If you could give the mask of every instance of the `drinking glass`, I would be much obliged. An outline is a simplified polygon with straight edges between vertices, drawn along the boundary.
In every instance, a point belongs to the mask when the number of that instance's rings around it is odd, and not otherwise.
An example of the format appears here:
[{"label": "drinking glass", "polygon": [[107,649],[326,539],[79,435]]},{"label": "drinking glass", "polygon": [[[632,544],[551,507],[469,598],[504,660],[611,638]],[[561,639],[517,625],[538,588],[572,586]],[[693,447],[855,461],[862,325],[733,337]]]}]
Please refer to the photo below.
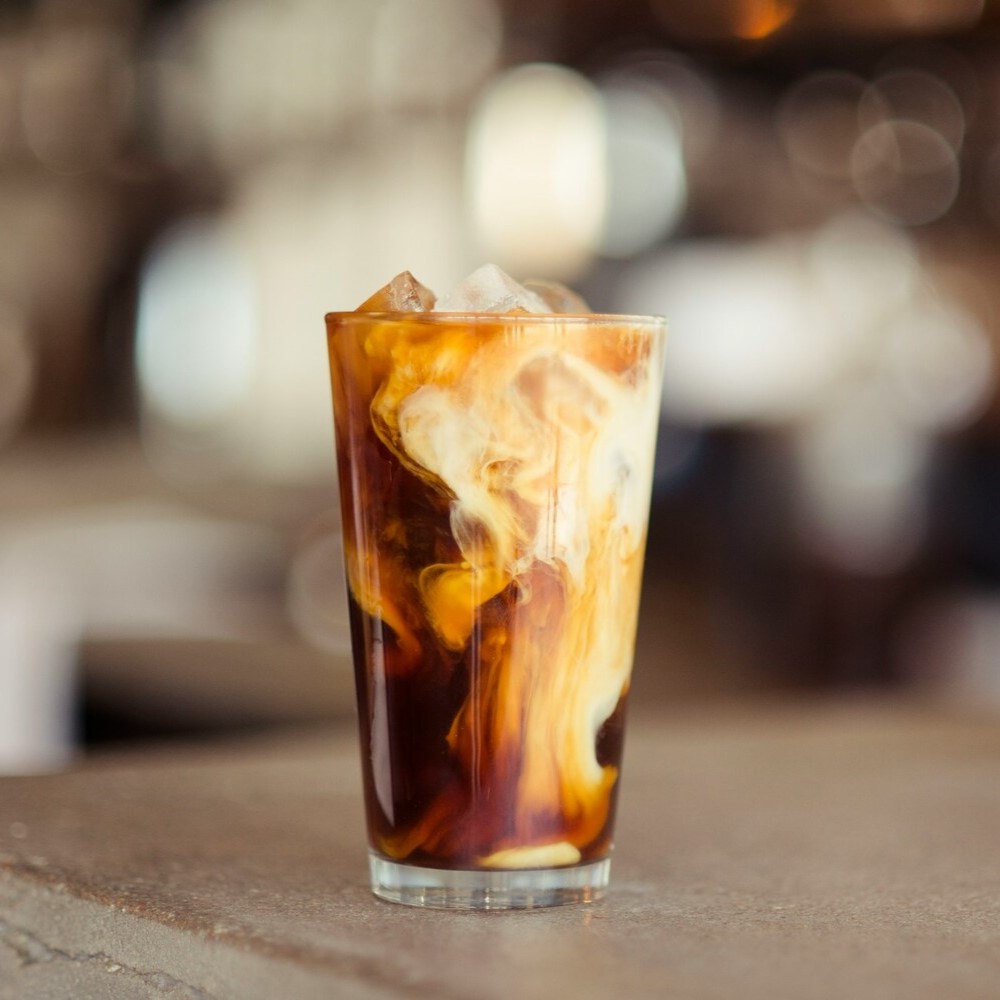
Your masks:
[{"label": "drinking glass", "polygon": [[595,900],[607,889],[650,497],[665,336],[663,319],[631,316],[355,312],[326,315],[372,887],[384,899],[421,906],[503,909]]}]

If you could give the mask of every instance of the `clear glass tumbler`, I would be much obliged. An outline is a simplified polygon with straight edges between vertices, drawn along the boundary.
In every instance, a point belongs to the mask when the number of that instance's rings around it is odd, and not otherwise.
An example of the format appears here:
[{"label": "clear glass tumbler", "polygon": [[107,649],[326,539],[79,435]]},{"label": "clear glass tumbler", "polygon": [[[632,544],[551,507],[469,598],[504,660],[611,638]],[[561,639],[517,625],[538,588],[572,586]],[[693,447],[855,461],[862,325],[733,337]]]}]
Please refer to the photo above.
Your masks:
[{"label": "clear glass tumbler", "polygon": [[332,313],[326,316],[373,892],[386,900],[431,907],[521,908],[597,899],[607,886],[646,535],[666,329],[659,318],[601,315],[423,313]]}]

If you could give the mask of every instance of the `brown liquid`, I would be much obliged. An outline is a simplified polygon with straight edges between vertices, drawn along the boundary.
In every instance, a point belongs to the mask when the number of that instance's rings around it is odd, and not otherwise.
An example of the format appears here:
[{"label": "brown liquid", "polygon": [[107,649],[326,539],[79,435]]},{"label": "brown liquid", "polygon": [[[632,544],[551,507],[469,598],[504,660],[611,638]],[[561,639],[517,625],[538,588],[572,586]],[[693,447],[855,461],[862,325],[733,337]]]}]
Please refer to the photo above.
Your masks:
[{"label": "brown liquid", "polygon": [[625,326],[539,323],[534,317],[483,317],[470,331],[468,319],[397,317],[390,323],[373,318],[331,326],[330,344],[347,564],[369,830],[373,848],[388,858],[439,867],[527,867],[595,861],[610,851],[639,588],[655,425],[660,341],[647,331]]}]

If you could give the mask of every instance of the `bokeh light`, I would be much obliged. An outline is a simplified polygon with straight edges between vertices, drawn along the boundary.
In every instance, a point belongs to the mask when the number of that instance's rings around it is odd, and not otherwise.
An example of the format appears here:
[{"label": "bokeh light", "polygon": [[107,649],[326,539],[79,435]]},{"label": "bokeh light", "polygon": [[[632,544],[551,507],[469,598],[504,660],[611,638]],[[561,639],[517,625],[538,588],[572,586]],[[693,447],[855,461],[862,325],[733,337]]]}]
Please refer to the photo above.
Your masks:
[{"label": "bokeh light", "polygon": [[921,225],[937,220],[949,211],[958,193],[960,181],[959,161],[953,148],[936,130],[917,122],[892,119],[873,126],[860,137],[852,152],[851,165],[853,184],[858,195],[867,206],[887,220],[904,225]]},{"label": "bokeh light", "polygon": [[519,275],[538,274],[571,279],[579,273],[592,257],[606,213],[605,202],[606,181],[604,108],[598,90],[581,75],[560,66],[536,64],[517,67],[498,77],[478,103],[469,131],[468,171],[472,212],[477,236],[486,258]]},{"label": "bokeh light", "polygon": [[[944,86],[958,103],[966,131],[975,126],[987,95],[983,91],[984,82],[981,73],[974,62],[973,52],[941,38],[917,38],[894,44],[878,59],[872,77],[875,84],[886,78],[892,80],[899,73],[906,81],[914,73]],[[915,101],[911,95],[904,102],[917,110],[918,119],[932,125],[933,121],[925,121],[919,103],[934,105],[936,101]],[[945,97],[945,115],[950,116],[952,112],[947,110],[952,101]],[[917,95],[923,89],[918,80]],[[931,90],[936,90],[932,81]]]},{"label": "bokeh light", "polygon": [[799,519],[805,545],[839,568],[861,575],[883,575],[898,571],[912,559],[926,531],[925,480],[930,444],[924,435],[894,418],[879,385],[860,383],[848,390],[836,406],[824,409],[796,430],[795,441],[799,472]]},{"label": "bokeh light", "polygon": [[21,114],[25,138],[30,149],[47,168],[56,172],[75,172],[102,167],[109,163],[121,148],[131,122],[134,97],[134,74],[122,39],[109,31],[92,28],[55,30],[41,39],[28,59],[23,78]]},{"label": "bokeh light", "polygon": [[985,0],[865,0],[865,2],[837,4],[836,13],[818,18],[817,28],[821,29],[832,21],[840,32],[866,36],[931,35],[968,28],[980,18],[983,12]]},{"label": "bokeh light", "polygon": [[148,414],[175,432],[209,440],[222,433],[246,404],[255,379],[260,353],[259,319],[255,308],[254,276],[243,254],[216,220],[189,220],[166,233],[147,261],[141,286],[137,327],[136,359],[140,389]]},{"label": "bokeh light", "polygon": [[811,233],[752,241],[703,241],[657,255],[636,269],[623,299],[639,310],[667,314],[673,328],[665,376],[664,410],[674,420],[692,423],[752,422],[772,425],[815,420],[815,414],[834,408],[850,387],[877,385],[884,419],[919,433],[932,434],[966,425],[987,401],[994,386],[992,354],[984,327],[957,303],[937,291],[904,234],[860,213],[847,213]]},{"label": "bokeh light", "polygon": [[903,625],[900,643],[906,672],[922,695],[929,695],[957,707],[981,713],[985,707],[1000,707],[1000,672],[997,668],[996,652],[1000,645],[1000,605],[990,593],[964,587],[954,587],[944,592],[922,598],[911,611]]},{"label": "bokeh light", "polygon": [[727,40],[760,41],[776,33],[793,19],[799,7],[799,0],[706,0],[695,2],[688,0],[652,0],[651,6],[656,16],[670,32],[688,41],[723,41]]},{"label": "bokeh light", "polygon": [[969,27],[977,22],[983,15],[985,8],[985,0],[890,0],[890,5],[900,25],[913,30],[929,33],[936,32],[953,31]]},{"label": "bokeh light", "polygon": [[[378,5],[353,2],[330,4],[323,0],[288,0],[279,6],[262,0],[239,2],[202,2],[181,26],[181,39],[168,37],[163,44],[181,55],[181,65],[193,75],[199,138],[213,162],[234,171],[247,162],[286,148],[316,141],[352,118],[364,114],[370,107],[371,41]],[[172,91],[182,103],[175,116],[182,121],[191,110],[183,103],[189,96],[182,84]]]},{"label": "bokeh light", "polygon": [[606,82],[602,88],[605,113],[607,172],[606,208],[598,248],[603,254],[614,257],[631,257],[650,247],[667,235],[678,222],[685,205],[687,185],[679,117],[667,91],[634,77],[622,76]]},{"label": "bokeh light", "polygon": [[495,70],[501,47],[503,28],[500,12],[494,0],[383,0],[373,32],[372,78],[376,105],[382,108],[417,106],[443,107],[462,101]]},{"label": "bokeh light", "polygon": [[611,76],[612,80],[620,78],[631,86],[648,91],[659,99],[665,98],[679,128],[682,141],[682,151],[688,171],[702,169],[711,170],[722,113],[722,102],[715,80],[694,61],[668,50],[640,50],[623,56]]},{"label": "bokeh light", "polygon": [[335,516],[325,515],[306,527],[303,540],[292,555],[288,576],[287,597],[289,616],[303,637],[316,647],[341,654],[350,654],[350,628],[348,610],[348,598],[343,566],[343,553],[339,520]]},{"label": "bokeh light", "polygon": [[795,165],[817,176],[841,180],[849,178],[851,154],[859,135],[858,107],[866,87],[864,80],[855,74],[839,71],[824,71],[806,75],[791,86],[782,98],[777,110],[777,128],[786,153]]},{"label": "bokeh light", "polygon": [[888,393],[900,418],[917,427],[937,431],[961,427],[975,417],[988,398],[994,379],[992,354],[985,332],[975,318],[954,304],[925,291],[910,302],[887,327],[885,364]]},{"label": "bokeh light", "polygon": [[[59,628],[57,559],[85,525],[78,508],[126,488],[281,534],[237,617],[249,628],[264,605],[290,654],[345,653],[347,631],[334,492],[335,464],[322,313],[352,308],[404,268],[444,294],[490,259],[519,278],[549,276],[577,289],[596,309],[668,315],[669,332],[651,548],[656,597],[728,638],[731,622],[716,619],[717,595],[737,597],[747,623],[788,649],[788,665],[747,668],[807,680],[853,654],[855,613],[888,619],[890,602],[961,576],[971,591],[1000,581],[1000,536],[990,517],[996,505],[1000,317],[1000,62],[993,58],[996,12],[984,0],[635,0],[620,6],[503,0],[19,0],[0,11],[0,504],[6,541],[52,505],[71,512],[49,569],[32,549],[5,579],[0,612],[12,635],[45,637]],[[181,568],[217,524],[190,536],[190,548],[142,549],[127,531],[93,535],[99,545],[154,554],[181,626],[218,619],[240,587],[225,571],[194,590]],[[142,608],[121,597],[149,558],[123,559],[93,621],[108,633]],[[888,675],[893,622],[877,621],[863,669]],[[158,617],[135,616],[135,636],[154,641]],[[738,644],[741,670],[758,654]]]},{"label": "bokeh light", "polygon": [[390,111],[439,109],[463,104],[496,67],[502,41],[503,24],[495,0],[389,0],[376,4],[353,0],[332,4],[322,0],[291,0],[278,6],[263,0],[215,3],[201,0],[174,24],[163,28],[149,69],[161,101],[167,154],[183,162],[197,153],[234,172],[248,161],[326,145],[333,134]]},{"label": "bokeh light", "polygon": [[817,230],[809,241],[807,251],[810,281],[814,283],[824,307],[833,314],[843,337],[864,341],[889,318],[905,307],[915,294],[923,277],[915,248],[906,231],[893,227],[861,211],[849,211],[836,216]]},{"label": "bokeh light", "polygon": [[799,0],[746,0],[736,6],[736,17],[733,32],[737,38],[752,41],[762,40],[772,35],[787,24],[794,17],[799,5]]},{"label": "bokeh light", "polygon": [[842,343],[831,313],[819,306],[804,278],[801,247],[794,241],[778,239],[756,243],[721,241],[694,243],[656,258],[636,271],[626,294],[637,310],[667,315],[674,332],[669,345],[664,387],[664,410],[675,419],[697,422],[783,421],[811,405],[838,371],[835,362]]},{"label": "bokeh light", "polygon": [[859,121],[864,131],[881,123],[896,120],[920,123],[938,133],[957,154],[961,150],[966,127],[965,113],[962,105],[952,88],[940,78],[926,71],[914,69],[900,69],[880,75],[864,92],[858,106]]}]

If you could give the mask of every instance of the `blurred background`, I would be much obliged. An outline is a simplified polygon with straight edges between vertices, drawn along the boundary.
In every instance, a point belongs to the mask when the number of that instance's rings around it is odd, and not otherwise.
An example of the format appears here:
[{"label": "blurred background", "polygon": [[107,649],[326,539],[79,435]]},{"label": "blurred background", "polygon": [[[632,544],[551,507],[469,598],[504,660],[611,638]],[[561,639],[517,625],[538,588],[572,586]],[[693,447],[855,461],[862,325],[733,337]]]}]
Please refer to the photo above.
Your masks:
[{"label": "blurred background", "polygon": [[1000,709],[1000,3],[991,0],[215,0],[4,0],[0,8],[0,771],[48,769],[88,745],[349,717],[353,712],[322,313],[355,305],[403,268],[442,294],[485,260],[522,277],[555,277],[579,289],[596,310],[665,313],[672,323],[635,687],[678,702],[883,689],[988,709]]}]

